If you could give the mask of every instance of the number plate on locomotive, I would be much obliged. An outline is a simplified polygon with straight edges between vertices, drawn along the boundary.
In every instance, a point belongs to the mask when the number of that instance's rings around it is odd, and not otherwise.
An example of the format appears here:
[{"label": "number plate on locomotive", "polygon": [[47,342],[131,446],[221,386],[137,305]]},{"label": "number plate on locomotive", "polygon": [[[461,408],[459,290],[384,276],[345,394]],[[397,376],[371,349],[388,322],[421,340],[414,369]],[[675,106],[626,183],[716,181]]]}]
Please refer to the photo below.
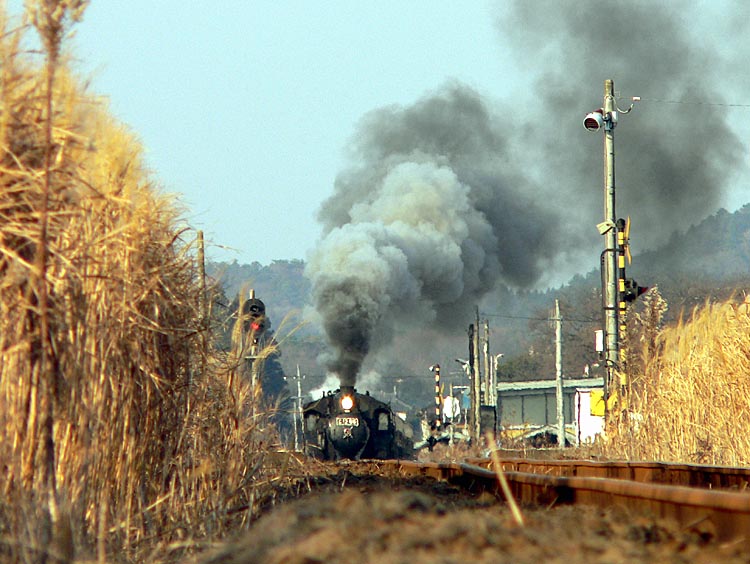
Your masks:
[{"label": "number plate on locomotive", "polygon": [[345,427],[359,426],[359,419],[356,417],[348,417],[336,416],[335,422],[337,426],[347,426]]}]

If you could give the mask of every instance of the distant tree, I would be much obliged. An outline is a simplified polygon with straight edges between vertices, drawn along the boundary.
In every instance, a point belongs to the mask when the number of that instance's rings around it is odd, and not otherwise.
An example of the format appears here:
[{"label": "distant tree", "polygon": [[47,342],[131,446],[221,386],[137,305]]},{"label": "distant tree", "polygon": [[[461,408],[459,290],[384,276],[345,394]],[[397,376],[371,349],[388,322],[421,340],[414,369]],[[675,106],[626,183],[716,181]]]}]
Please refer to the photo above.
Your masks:
[{"label": "distant tree", "polygon": [[546,364],[544,356],[539,354],[532,348],[526,354],[518,355],[506,360],[498,365],[497,374],[496,372],[498,382],[511,381],[521,381],[545,379]]}]

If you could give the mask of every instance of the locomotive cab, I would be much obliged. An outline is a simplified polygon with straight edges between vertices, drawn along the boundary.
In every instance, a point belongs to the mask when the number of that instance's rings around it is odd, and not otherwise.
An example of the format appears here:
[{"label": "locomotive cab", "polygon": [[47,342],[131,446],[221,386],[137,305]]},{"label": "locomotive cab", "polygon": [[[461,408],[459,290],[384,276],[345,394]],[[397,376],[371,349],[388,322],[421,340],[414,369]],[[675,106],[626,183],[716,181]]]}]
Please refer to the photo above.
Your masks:
[{"label": "locomotive cab", "polygon": [[389,458],[393,457],[393,447],[394,427],[391,412],[384,409],[376,409],[373,415],[372,419],[374,427],[373,434],[373,439],[371,442],[371,452],[370,457],[377,458]]}]

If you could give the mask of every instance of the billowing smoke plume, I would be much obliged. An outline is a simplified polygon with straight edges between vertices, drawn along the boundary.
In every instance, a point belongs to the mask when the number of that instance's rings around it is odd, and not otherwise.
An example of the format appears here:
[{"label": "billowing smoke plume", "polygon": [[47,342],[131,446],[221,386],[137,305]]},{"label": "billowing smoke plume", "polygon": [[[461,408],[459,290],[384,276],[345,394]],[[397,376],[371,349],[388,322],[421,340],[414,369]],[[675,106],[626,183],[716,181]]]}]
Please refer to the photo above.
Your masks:
[{"label": "billowing smoke plume", "polygon": [[545,261],[558,253],[555,215],[542,209],[506,153],[503,126],[477,93],[460,85],[451,85],[407,108],[395,107],[380,109],[366,116],[354,138],[352,156],[355,164],[337,178],[334,195],[325,203],[319,215],[324,225],[324,237],[309,259],[306,274],[312,280],[315,305],[335,353],[328,368],[339,375],[343,385],[352,385],[366,355],[389,341],[397,328],[449,322],[454,329],[464,322],[473,304],[499,281],[523,287],[537,281]]},{"label": "billowing smoke plume", "polygon": [[[675,231],[681,232],[721,208],[729,179],[745,162],[743,146],[730,126],[727,107],[720,106],[733,80],[724,74],[733,61],[722,59],[711,36],[718,24],[706,4],[647,2],[600,2],[596,0],[578,0],[574,2],[516,0],[498,20],[503,44],[511,44],[515,60],[534,78],[525,103],[534,105],[539,119],[528,121],[526,131],[542,175],[555,181],[554,191],[561,203],[574,204],[590,226],[603,219],[602,133],[586,133],[580,125],[584,114],[602,106],[604,80],[611,78],[622,97],[618,104],[626,110],[633,95],[643,98],[631,114],[622,117],[615,132],[617,213],[619,217],[631,216],[633,249],[657,248]],[[721,43],[732,50],[725,55],[739,57],[740,44],[723,34]],[[736,13],[725,5],[721,10],[724,19],[732,20]],[[593,242],[602,245],[594,229],[589,230]],[[665,103],[678,101],[697,102],[692,104]]]},{"label": "billowing smoke plume", "polygon": [[597,268],[603,241],[595,227],[603,218],[602,134],[589,134],[580,126],[584,114],[602,105],[604,79],[612,78],[623,95],[620,105],[627,108],[630,95],[645,98],[632,114],[622,117],[616,132],[617,215],[633,217],[633,249],[658,247],[666,238],[717,211],[729,178],[742,161],[742,146],[728,124],[725,108],[713,105],[676,105],[661,101],[719,102],[719,58],[706,43],[688,34],[678,5],[671,9],[659,3],[538,0],[516,0],[498,20],[504,48],[511,48],[527,83],[535,85],[514,98],[512,108],[491,106],[479,93],[458,84],[450,85],[408,107],[388,107],[366,115],[354,137],[350,167],[338,176],[334,194],[324,205],[319,216],[324,225],[323,239],[309,259],[306,274],[312,280],[315,305],[334,350],[329,366],[345,385],[352,385],[366,356],[390,341],[396,328],[447,324],[453,331],[467,321],[474,304],[498,282],[517,287],[529,287],[568,259],[580,273]]}]

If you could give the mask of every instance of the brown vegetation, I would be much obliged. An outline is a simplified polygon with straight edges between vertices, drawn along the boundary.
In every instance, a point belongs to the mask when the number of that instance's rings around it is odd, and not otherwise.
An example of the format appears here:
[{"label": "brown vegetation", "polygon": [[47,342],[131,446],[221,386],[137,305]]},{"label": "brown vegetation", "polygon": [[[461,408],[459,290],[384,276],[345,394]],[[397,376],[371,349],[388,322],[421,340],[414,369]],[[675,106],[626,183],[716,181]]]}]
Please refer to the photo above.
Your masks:
[{"label": "brown vegetation", "polygon": [[225,359],[207,358],[203,289],[191,233],[180,225],[180,211],[171,198],[160,193],[141,162],[141,148],[133,135],[109,116],[105,104],[82,89],[67,68],[60,47],[63,36],[84,11],[84,2],[48,0],[31,3],[29,10],[45,51],[45,65],[37,65],[20,47],[24,28],[11,30],[0,7],[0,345],[0,560],[13,562],[70,561],[83,555],[103,561],[148,561],[174,559],[199,542],[217,538],[252,514],[264,463],[256,442],[276,440],[263,416],[247,417],[254,400],[248,382],[241,378],[242,350]]},{"label": "brown vegetation", "polygon": [[[628,335],[629,360],[628,379],[630,386],[628,409],[609,429],[610,439],[604,447],[606,454],[614,458],[688,462],[727,465],[745,465],[750,464],[750,345],[750,301],[733,299],[720,303],[707,303],[693,311],[689,319],[659,331],[660,319],[665,307],[657,291],[645,301],[645,310],[635,321],[640,330]],[[643,355],[641,361],[633,352],[637,350]]]}]

